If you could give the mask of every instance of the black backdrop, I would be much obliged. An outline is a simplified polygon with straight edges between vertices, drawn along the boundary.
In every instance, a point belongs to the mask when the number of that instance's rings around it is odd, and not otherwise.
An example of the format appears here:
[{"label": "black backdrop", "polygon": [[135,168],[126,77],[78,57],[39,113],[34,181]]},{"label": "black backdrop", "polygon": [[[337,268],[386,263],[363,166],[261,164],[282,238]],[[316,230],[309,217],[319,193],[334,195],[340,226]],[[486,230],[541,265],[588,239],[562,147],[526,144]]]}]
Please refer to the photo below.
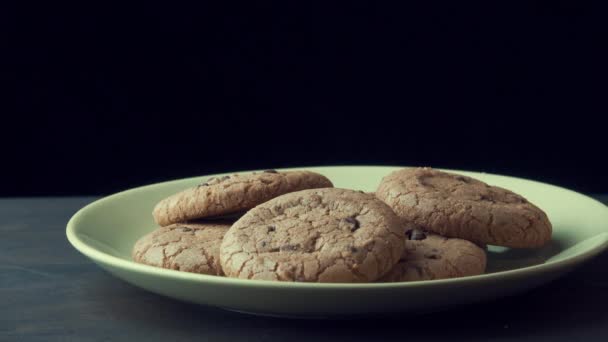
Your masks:
[{"label": "black backdrop", "polygon": [[419,165],[489,171],[541,180],[587,192],[608,192],[605,163],[605,141],[601,115],[606,113],[606,24],[601,10],[579,1],[536,1],[466,5],[459,2],[404,2],[399,5],[357,1],[344,3],[262,3],[186,6],[167,3],[111,7],[87,4],[13,9],[0,13],[6,42],[2,59],[3,68],[2,159],[0,195],[104,194],[151,182],[215,172],[292,166],[361,164]]}]

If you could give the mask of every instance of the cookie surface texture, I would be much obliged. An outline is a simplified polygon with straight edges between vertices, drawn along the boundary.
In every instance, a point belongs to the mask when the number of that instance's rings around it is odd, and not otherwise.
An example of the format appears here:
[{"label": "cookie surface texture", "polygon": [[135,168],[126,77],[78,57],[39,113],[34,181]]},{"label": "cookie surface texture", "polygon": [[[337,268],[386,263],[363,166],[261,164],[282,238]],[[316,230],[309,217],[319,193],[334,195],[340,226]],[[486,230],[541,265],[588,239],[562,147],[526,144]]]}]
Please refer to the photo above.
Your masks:
[{"label": "cookie surface texture", "polygon": [[219,261],[219,247],[223,237],[231,226],[231,222],[210,222],[212,223],[188,224],[175,224],[164,227],[160,227],[138,240],[134,246],[132,253],[133,260],[139,263],[175,270],[212,275],[221,275],[222,273]]},{"label": "cookie surface texture", "polygon": [[379,281],[389,282],[418,281],[463,277],[483,274],[486,268],[487,260],[486,253],[483,249],[471,242],[465,240],[453,238],[447,238],[434,234],[417,230],[406,232],[405,250],[402,258],[394,268]]},{"label": "cookie surface texture", "polygon": [[487,244],[518,248],[528,248],[541,247],[550,240],[552,231],[551,223],[544,212],[521,196],[503,188],[492,186],[472,178],[427,168],[406,168],[391,173],[383,178],[375,195],[389,205],[404,222],[410,222],[443,236],[465,239],[482,245]]},{"label": "cookie surface texture", "polygon": [[248,279],[309,282],[371,282],[384,275],[397,263],[404,249],[404,233],[398,218],[387,205],[373,196],[352,190],[329,188],[295,192],[278,197],[251,210],[235,223],[227,233],[221,246],[220,256],[223,269],[227,276]]},{"label": "cookie surface texture", "polygon": [[202,218],[209,218],[242,212],[282,194],[306,189],[332,187],[332,183],[324,176],[310,171],[292,171],[278,172],[271,169],[260,173],[241,174],[219,177],[213,177],[201,183],[197,186],[173,195],[163,200],[156,205],[153,211],[153,217],[159,225],[164,226],[174,223],[185,222]]}]

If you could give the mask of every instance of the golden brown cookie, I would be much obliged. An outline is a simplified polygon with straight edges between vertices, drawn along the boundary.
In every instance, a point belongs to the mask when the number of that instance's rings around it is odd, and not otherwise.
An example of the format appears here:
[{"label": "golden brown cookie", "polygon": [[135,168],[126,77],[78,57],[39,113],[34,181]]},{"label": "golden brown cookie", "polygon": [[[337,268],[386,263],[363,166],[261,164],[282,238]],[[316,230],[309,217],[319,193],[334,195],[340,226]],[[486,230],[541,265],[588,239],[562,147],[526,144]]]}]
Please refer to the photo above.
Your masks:
[{"label": "golden brown cookie", "polygon": [[157,229],[138,240],[134,246],[132,253],[132,257],[134,261],[148,265],[188,272],[215,275],[222,275],[219,259],[219,249],[223,236],[231,226],[230,222],[215,221],[206,223],[175,224]]},{"label": "golden brown cookie", "polygon": [[243,212],[282,194],[306,189],[332,187],[332,183],[323,175],[308,171],[292,171],[278,172],[274,170],[268,170],[260,173],[238,174],[218,178],[213,177],[195,187],[184,190],[163,200],[156,205],[153,211],[153,217],[159,225],[164,226],[173,223],[185,222],[202,218],[207,218]]},{"label": "golden brown cookie", "polygon": [[484,250],[473,243],[465,240],[454,238],[447,238],[417,229],[413,229],[406,232],[405,250],[400,260],[389,273],[380,279],[380,281],[387,282],[416,281],[463,277],[483,274],[486,268],[487,258]]},{"label": "golden brown cookie", "polygon": [[385,274],[397,263],[404,249],[404,233],[398,218],[388,206],[373,196],[352,190],[328,188],[299,191],[278,197],[252,209],[234,224],[226,234],[221,246],[220,255],[222,267],[227,276],[239,278],[307,282],[371,282]]},{"label": "golden brown cookie", "polygon": [[394,172],[384,177],[376,192],[376,196],[389,205],[406,223],[411,222],[446,237],[460,238],[482,244],[487,244],[518,248],[526,248],[541,247],[551,239],[552,227],[547,215],[540,209],[521,196],[503,188],[488,185],[473,178],[426,168],[406,168]]}]

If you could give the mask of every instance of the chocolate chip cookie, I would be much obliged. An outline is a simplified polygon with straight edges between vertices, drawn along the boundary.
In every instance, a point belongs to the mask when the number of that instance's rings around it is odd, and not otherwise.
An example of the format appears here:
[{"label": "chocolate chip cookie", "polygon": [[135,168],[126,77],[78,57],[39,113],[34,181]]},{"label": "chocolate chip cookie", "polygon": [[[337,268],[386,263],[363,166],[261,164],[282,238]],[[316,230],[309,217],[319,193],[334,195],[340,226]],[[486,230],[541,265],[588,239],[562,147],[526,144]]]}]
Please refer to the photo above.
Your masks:
[{"label": "chocolate chip cookie", "polygon": [[404,232],[400,225],[399,219],[387,205],[373,196],[352,190],[329,188],[299,191],[275,198],[252,209],[237,221],[226,234],[220,249],[221,264],[227,276],[249,279],[307,282],[371,282],[386,274],[398,261],[404,249]]},{"label": "chocolate chip cookie", "polygon": [[381,278],[380,281],[387,282],[415,281],[441,279],[478,275],[485,273],[487,258],[484,250],[473,243],[465,240],[453,238],[447,238],[417,229],[411,229],[406,232],[405,250],[401,259],[388,274]]},{"label": "chocolate chip cookie", "polygon": [[175,224],[159,228],[141,238],[134,246],[132,253],[132,257],[134,261],[148,265],[188,272],[215,275],[222,275],[219,259],[219,246],[225,233],[231,226],[230,222],[216,221],[207,223]]},{"label": "chocolate chip cookie", "polygon": [[546,214],[540,209],[521,196],[503,188],[492,186],[469,177],[439,171],[429,168],[406,168],[394,172],[384,177],[376,192],[376,196],[392,207],[396,214],[406,222],[411,222],[446,237],[460,238],[481,244],[489,244],[517,248],[528,248],[541,247],[551,239],[552,227]]},{"label": "chocolate chip cookie", "polygon": [[161,226],[198,219],[237,213],[245,211],[282,194],[307,189],[333,187],[332,183],[323,175],[308,171],[292,171],[278,172],[274,170],[268,170],[260,173],[241,174],[219,177],[213,177],[202,182],[198,186],[184,190],[163,200],[157,204],[153,211],[153,216],[156,222]]}]

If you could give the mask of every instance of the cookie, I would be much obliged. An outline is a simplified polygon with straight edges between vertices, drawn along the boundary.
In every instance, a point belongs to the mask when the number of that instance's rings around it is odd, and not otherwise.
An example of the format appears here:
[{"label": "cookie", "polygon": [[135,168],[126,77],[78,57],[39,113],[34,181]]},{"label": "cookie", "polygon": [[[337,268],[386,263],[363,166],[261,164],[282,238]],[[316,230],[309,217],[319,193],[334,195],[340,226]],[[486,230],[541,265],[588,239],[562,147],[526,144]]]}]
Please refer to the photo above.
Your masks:
[{"label": "cookie", "polygon": [[192,188],[187,189],[163,200],[156,205],[153,211],[153,217],[159,225],[164,226],[174,223],[185,222],[202,218],[228,215],[245,211],[282,194],[306,189],[332,187],[332,183],[325,176],[309,171],[292,171],[278,172],[274,170],[269,170],[259,173],[239,174],[217,178],[213,177]]},{"label": "cookie", "polygon": [[132,253],[133,260],[139,263],[175,270],[212,275],[222,275],[219,259],[219,247],[223,237],[230,227],[232,223],[219,221],[206,223],[176,224],[159,228],[139,239],[134,246]]},{"label": "cookie", "polygon": [[487,244],[518,248],[528,248],[541,247],[551,239],[552,227],[546,214],[540,209],[521,196],[503,188],[488,185],[472,178],[426,168],[406,168],[394,172],[384,177],[376,192],[376,196],[392,207],[396,214],[406,222],[411,222],[446,237],[459,238],[475,242],[481,245]]},{"label": "cookie", "polygon": [[381,278],[380,281],[387,282],[417,281],[462,277],[484,274],[486,268],[487,258],[484,250],[473,243],[465,240],[454,238],[447,238],[421,230],[415,229],[406,232],[405,250],[401,259],[388,274]]},{"label": "cookie", "polygon": [[221,266],[228,277],[251,279],[306,282],[371,282],[384,275],[397,263],[404,249],[404,235],[399,219],[387,205],[373,196],[352,190],[328,188],[299,191],[278,197],[252,209],[234,224],[226,234],[220,249]]}]

